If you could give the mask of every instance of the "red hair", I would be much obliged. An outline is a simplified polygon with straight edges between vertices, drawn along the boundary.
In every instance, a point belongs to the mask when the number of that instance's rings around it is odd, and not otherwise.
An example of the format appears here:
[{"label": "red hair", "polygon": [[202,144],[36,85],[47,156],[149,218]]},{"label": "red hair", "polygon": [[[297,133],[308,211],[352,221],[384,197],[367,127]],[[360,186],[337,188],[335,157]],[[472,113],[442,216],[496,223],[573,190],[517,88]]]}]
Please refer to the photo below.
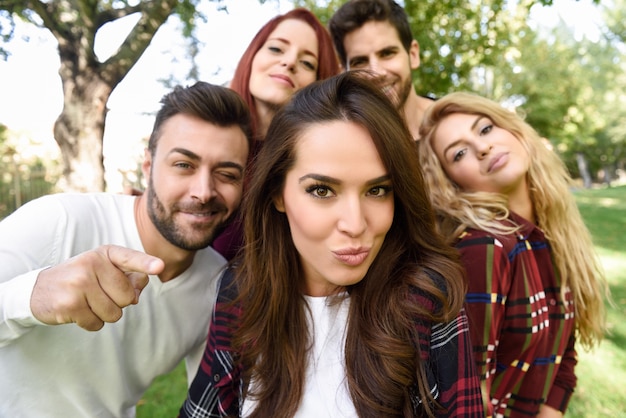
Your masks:
[{"label": "red hair", "polygon": [[278,15],[266,23],[257,33],[243,54],[236,68],[230,87],[240,95],[248,105],[250,109],[253,134],[257,140],[258,124],[257,111],[250,90],[249,84],[251,73],[252,62],[256,54],[279,24],[288,19],[296,19],[306,23],[315,31],[319,47],[316,80],[324,79],[339,73],[340,69],[338,60],[330,34],[316,16],[308,10],[303,8],[297,8],[282,15]]}]

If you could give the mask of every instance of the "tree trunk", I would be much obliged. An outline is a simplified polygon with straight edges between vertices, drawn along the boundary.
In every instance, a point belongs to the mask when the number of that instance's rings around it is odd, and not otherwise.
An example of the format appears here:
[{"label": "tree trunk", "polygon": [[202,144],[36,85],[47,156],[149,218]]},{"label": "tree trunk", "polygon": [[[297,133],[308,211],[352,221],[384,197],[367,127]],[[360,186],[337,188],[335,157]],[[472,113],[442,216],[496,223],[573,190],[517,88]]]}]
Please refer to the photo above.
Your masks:
[{"label": "tree trunk", "polygon": [[592,180],[588,168],[587,162],[585,156],[581,153],[576,153],[576,159],[580,174],[583,180],[584,187],[588,189],[592,187]]},{"label": "tree trunk", "polygon": [[[59,72],[62,81],[64,97],[64,107],[54,126],[54,136],[61,150],[63,173],[57,188],[61,191],[74,191],[78,192],[105,191],[105,182],[102,152],[107,101],[112,91],[136,63],[149,45],[158,29],[179,6],[184,13],[183,23],[187,32],[191,34],[198,1],[150,0],[135,2],[118,2],[91,0],[62,0],[30,1],[2,0],[2,7],[12,7],[25,19],[49,29],[57,40],[61,65]],[[97,31],[106,24],[136,13],[140,13],[140,18],[115,53],[104,62],[100,62],[95,55],[94,46]]]},{"label": "tree trunk", "polygon": [[61,150],[63,173],[57,188],[63,191],[86,192],[104,191],[106,186],[104,177],[103,154],[103,147],[104,125],[107,111],[106,103],[112,90],[107,84],[96,76],[83,74],[77,77],[63,79],[64,101],[63,109],[54,126],[54,136]]}]

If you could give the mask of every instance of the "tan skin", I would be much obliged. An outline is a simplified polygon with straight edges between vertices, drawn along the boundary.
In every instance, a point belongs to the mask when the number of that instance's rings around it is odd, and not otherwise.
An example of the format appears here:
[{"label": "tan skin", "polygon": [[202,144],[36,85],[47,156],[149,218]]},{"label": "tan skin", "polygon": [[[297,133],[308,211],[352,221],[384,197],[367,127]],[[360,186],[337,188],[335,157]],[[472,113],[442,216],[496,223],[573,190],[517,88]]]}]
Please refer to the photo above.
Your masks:
[{"label": "tan skin", "polygon": [[369,21],[362,26],[347,34],[343,42],[347,58],[346,69],[355,70],[369,70],[381,78],[383,91],[388,92],[397,99],[403,89],[408,89],[408,94],[400,109],[414,139],[419,139],[419,127],[426,109],[431,105],[432,101],[418,95],[412,85],[412,71],[420,67],[419,45],[417,41],[413,40],[408,51],[404,47],[395,28],[388,22]]}]

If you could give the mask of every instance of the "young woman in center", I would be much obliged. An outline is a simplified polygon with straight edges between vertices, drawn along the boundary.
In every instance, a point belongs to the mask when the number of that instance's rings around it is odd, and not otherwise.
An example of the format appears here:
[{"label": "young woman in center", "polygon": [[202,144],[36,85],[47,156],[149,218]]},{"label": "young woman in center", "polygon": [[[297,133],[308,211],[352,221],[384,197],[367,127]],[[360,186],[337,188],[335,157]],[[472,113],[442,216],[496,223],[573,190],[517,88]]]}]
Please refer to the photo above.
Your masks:
[{"label": "young woman in center", "polygon": [[466,317],[462,308],[465,291],[462,268],[454,250],[436,233],[435,219],[421,175],[414,141],[402,119],[386,96],[367,79],[350,71],[302,89],[274,118],[255,164],[255,172],[243,203],[245,245],[242,258],[223,277],[203,360],[180,413],[182,417],[445,417],[483,417],[482,401],[470,347]]},{"label": "young woman in center", "polygon": [[[340,68],[330,35],[327,30],[313,13],[303,8],[298,8],[271,19],[259,30],[243,54],[236,68],[230,87],[242,96],[250,109],[254,143],[250,157],[251,162],[262,145],[269,125],[277,110],[290,100],[294,93],[313,82],[339,73]],[[242,244],[242,228],[240,219],[236,219],[213,243],[213,247],[228,259],[232,259],[236,255]]]},{"label": "young woman in center", "polygon": [[534,129],[515,113],[486,98],[459,92],[440,98],[427,112],[420,129],[419,154],[425,178],[432,192],[430,197],[440,221],[442,231],[459,250],[468,276],[467,310],[477,366],[481,378],[486,414],[495,417],[562,417],[575,387],[576,339],[588,348],[599,342],[605,330],[603,311],[606,283],[593,250],[591,239],[570,192],[571,179],[559,157],[548,148]]}]

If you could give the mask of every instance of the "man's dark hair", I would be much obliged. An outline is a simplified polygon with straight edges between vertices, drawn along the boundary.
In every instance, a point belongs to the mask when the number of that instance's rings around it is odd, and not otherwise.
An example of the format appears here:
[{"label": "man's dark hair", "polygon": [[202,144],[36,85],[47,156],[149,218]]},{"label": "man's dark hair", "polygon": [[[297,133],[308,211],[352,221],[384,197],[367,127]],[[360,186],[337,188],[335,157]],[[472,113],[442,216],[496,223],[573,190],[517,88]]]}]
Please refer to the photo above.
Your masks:
[{"label": "man's dark hair", "polygon": [[351,0],[340,7],[331,18],[328,26],[336,49],[342,64],[347,68],[347,60],[346,53],[343,42],[347,34],[359,28],[369,21],[388,21],[396,30],[403,46],[408,52],[414,38],[412,34],[407,14],[404,9],[393,0]]},{"label": "man's dark hair", "polygon": [[227,127],[235,125],[239,126],[246,136],[250,147],[251,136],[250,114],[247,106],[241,97],[229,88],[200,81],[189,87],[176,86],[172,91],[161,98],[162,107],[157,113],[152,133],[149,140],[148,148],[152,156],[155,152],[161,128],[165,121],[178,114],[194,116],[221,127]]}]

